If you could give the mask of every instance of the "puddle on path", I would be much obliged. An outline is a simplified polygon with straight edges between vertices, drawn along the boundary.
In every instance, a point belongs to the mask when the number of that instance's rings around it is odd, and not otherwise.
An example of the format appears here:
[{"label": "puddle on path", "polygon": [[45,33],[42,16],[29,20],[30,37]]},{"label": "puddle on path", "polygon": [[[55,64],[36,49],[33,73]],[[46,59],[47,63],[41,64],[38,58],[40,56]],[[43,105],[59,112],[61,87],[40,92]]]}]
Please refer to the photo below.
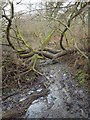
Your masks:
[{"label": "puddle on path", "polygon": [[[43,91],[46,88],[44,87],[43,89],[43,83],[45,84],[47,90],[49,90],[49,92],[47,96],[43,97],[39,97],[39,98],[34,100],[27,110],[26,114],[23,116],[21,117],[28,118],[88,118],[88,114],[89,114],[88,110],[89,108],[88,101],[88,97],[85,90],[77,87],[76,84],[75,80],[72,80],[71,74],[69,70],[66,65],[57,63],[58,64],[47,65],[47,63],[41,67],[41,68],[46,77],[46,78],[42,76],[42,77],[39,78],[40,81],[43,81],[39,83],[35,86],[31,88],[33,89],[28,88],[28,90],[24,93],[19,93],[13,96],[8,98],[3,104],[3,110],[4,112],[7,108],[9,110],[13,108],[18,107],[18,103],[26,102],[24,101],[29,97],[30,99],[30,95],[34,94],[34,93]],[[16,103],[14,106],[14,102]],[[51,61],[47,62],[49,63]]]},{"label": "puddle on path", "polygon": [[[44,97],[42,97],[34,101],[33,102],[28,109],[26,113],[25,118],[88,118],[88,106],[87,97],[85,93],[81,88],[77,88],[74,80],[72,80],[70,72],[68,70],[65,65],[57,64],[53,64],[55,65],[49,65],[45,67],[42,68],[42,69],[46,76],[48,80],[47,80],[45,84],[47,84],[47,90],[48,88],[50,92],[49,92],[48,96]],[[36,90],[39,91],[41,91],[41,89]],[[42,78],[43,80],[43,77]]]}]

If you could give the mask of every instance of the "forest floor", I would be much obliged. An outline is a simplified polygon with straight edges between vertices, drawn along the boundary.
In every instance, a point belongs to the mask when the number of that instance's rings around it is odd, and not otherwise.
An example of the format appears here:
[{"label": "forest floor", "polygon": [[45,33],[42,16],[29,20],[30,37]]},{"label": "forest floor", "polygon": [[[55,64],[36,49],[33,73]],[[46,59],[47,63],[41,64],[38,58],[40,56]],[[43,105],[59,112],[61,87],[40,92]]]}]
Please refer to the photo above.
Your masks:
[{"label": "forest floor", "polygon": [[[32,72],[26,76],[23,76],[22,79],[24,80],[18,80],[10,82],[6,85],[3,86],[2,92],[3,96],[2,100],[2,104],[3,118],[5,117],[7,118],[14,117],[19,118],[17,117],[30,118],[88,118],[90,113],[89,112],[89,100],[88,89],[85,88],[88,86],[84,86],[80,84],[79,83],[75,78],[74,74],[76,74],[76,67],[78,67],[75,62],[76,58],[74,53],[74,56],[71,56],[71,57],[67,55],[66,57],[60,58],[58,63],[52,63],[51,60],[42,60],[41,59],[39,68],[44,74],[44,76],[42,76],[35,74]],[[22,108],[23,110],[25,112],[22,112]],[[44,92],[46,91],[47,93]],[[19,112],[16,111],[18,110]],[[21,109],[21,113],[20,111]]]}]

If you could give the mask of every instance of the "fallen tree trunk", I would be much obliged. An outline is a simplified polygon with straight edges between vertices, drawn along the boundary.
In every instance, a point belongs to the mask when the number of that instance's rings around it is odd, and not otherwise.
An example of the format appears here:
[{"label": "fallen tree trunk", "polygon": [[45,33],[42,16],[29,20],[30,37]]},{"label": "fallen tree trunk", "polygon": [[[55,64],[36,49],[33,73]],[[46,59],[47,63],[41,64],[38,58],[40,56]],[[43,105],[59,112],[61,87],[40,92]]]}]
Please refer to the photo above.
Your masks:
[{"label": "fallen tree trunk", "polygon": [[20,54],[20,58],[24,58],[23,59],[32,57],[34,54],[39,54],[37,55],[43,56],[50,59],[55,59],[59,57],[61,57],[69,53],[72,53],[78,51],[76,50],[66,50],[68,51],[59,52],[55,54],[51,53],[50,54],[48,50],[47,52],[45,51],[37,51],[31,52],[27,54]]},{"label": "fallen tree trunk", "polygon": [[31,95],[25,100],[23,102],[20,106],[20,107],[13,109],[8,110],[4,113],[2,113],[2,117],[3,119],[6,118],[18,118],[24,114],[26,109],[32,104],[32,102],[40,97],[43,97],[47,95],[48,94],[48,90],[44,89],[46,90],[41,90],[43,91],[34,93]]}]

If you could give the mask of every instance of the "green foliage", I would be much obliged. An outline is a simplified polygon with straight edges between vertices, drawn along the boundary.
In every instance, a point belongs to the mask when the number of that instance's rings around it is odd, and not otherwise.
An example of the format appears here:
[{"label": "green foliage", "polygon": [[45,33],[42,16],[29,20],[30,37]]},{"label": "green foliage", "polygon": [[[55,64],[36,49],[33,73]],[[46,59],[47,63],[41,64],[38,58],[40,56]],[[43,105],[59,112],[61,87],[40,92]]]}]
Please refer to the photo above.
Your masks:
[{"label": "green foliage", "polygon": [[84,71],[80,70],[78,70],[74,78],[76,79],[76,80],[79,84],[80,85],[82,86],[83,85],[86,83],[86,79],[87,75]]}]

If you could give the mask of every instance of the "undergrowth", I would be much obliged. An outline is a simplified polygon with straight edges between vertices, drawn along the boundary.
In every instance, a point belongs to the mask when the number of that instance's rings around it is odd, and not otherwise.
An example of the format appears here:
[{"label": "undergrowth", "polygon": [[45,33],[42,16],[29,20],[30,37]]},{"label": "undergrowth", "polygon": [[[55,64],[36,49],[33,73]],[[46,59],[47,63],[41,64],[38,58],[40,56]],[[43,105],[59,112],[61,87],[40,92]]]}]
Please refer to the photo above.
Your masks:
[{"label": "undergrowth", "polygon": [[80,69],[78,70],[77,71],[74,77],[74,78],[78,83],[79,86],[85,86],[87,82],[87,77],[89,76],[85,73],[86,72]]}]

